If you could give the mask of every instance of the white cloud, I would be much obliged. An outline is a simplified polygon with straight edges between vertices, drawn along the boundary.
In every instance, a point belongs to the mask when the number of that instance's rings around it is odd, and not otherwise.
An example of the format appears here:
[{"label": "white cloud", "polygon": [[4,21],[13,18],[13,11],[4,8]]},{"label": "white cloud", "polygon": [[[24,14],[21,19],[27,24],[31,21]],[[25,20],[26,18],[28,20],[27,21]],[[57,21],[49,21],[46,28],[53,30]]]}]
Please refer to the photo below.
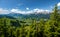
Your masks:
[{"label": "white cloud", "polygon": [[0,8],[0,14],[6,14],[10,13],[10,11],[2,8]]},{"label": "white cloud", "polygon": [[39,9],[37,8],[33,10],[35,11],[33,12],[45,14],[50,13],[50,11],[49,10]]},{"label": "white cloud", "polygon": [[29,10],[29,8],[26,8],[26,10]]},{"label": "white cloud", "polygon": [[24,11],[17,9],[12,9],[11,12],[23,14],[32,14],[36,13],[34,14],[40,13],[45,14],[50,13],[49,10],[45,10],[36,8],[37,9],[35,9],[28,11]]},{"label": "white cloud", "polygon": [[60,2],[56,5],[59,6],[60,6]]},{"label": "white cloud", "polygon": [[17,9],[11,9],[11,12],[22,14],[30,14],[34,12],[32,10],[28,11],[24,11]]},{"label": "white cloud", "polygon": [[0,8],[0,14],[8,14],[13,12],[14,13],[25,14],[39,14],[37,13],[47,14],[51,12],[48,10],[41,9],[37,8],[32,10],[24,11],[23,11],[19,9],[12,9],[8,10],[6,9]]},{"label": "white cloud", "polygon": [[22,11],[18,9],[11,9],[11,12],[23,14],[25,14],[25,11]]}]

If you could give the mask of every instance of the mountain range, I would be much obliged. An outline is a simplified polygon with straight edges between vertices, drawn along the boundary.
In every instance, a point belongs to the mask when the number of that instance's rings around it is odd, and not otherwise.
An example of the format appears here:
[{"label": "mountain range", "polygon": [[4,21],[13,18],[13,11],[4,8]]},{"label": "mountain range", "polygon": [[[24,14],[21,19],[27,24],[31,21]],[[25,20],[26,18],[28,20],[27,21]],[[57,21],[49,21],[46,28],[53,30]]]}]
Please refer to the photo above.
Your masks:
[{"label": "mountain range", "polygon": [[38,14],[34,13],[36,14],[24,14],[14,13],[11,13],[7,14],[0,14],[0,18],[4,17],[12,19],[19,18],[23,19],[21,18],[28,19],[26,18],[36,19],[34,18],[39,19],[44,18],[45,19],[49,19],[50,15],[50,13],[48,14],[36,13]]}]

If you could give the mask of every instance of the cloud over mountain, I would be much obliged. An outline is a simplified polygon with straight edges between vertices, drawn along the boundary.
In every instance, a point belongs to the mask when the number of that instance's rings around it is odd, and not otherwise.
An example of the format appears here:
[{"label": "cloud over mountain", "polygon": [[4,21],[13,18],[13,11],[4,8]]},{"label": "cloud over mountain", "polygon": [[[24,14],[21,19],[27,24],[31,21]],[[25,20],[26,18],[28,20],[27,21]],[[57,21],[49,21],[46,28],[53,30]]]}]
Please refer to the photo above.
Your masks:
[{"label": "cloud over mountain", "polygon": [[49,10],[45,10],[36,8],[36,9],[25,11],[24,11],[17,9],[12,9],[11,12],[23,14],[31,14],[36,13],[34,14],[40,13],[45,14],[50,13]]},{"label": "cloud over mountain", "polygon": [[19,9],[14,9],[8,10],[1,8],[0,9],[0,14],[5,14],[14,13],[25,14],[39,14],[37,13],[47,14],[51,12],[48,10],[41,9],[37,8],[32,10],[23,11]]},{"label": "cloud over mountain", "polygon": [[10,12],[11,11],[1,8],[0,9],[0,14],[9,14]]}]

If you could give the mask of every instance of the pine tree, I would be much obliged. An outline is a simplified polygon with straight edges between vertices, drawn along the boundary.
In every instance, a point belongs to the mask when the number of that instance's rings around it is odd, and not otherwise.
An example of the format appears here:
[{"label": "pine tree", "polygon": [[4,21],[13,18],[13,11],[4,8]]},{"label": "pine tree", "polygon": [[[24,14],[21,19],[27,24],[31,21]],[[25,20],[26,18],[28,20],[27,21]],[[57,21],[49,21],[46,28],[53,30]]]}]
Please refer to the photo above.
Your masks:
[{"label": "pine tree", "polygon": [[58,18],[59,14],[58,13],[58,7],[59,6],[55,5],[53,12],[50,17],[50,18],[51,23],[50,21],[51,25],[50,23],[51,27],[50,31],[51,29],[51,34],[52,36],[50,37],[57,37],[58,33],[58,30],[57,30],[59,26],[58,21],[59,16]]}]

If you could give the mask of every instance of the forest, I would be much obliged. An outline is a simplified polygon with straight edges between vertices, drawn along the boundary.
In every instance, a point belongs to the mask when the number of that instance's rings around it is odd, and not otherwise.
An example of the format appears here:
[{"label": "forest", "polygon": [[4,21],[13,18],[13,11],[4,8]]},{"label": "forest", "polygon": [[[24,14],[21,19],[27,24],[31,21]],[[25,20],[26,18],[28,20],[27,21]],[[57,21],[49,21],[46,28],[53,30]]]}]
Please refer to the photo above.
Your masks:
[{"label": "forest", "polygon": [[53,9],[49,19],[45,21],[44,18],[37,21],[36,19],[31,20],[33,19],[26,19],[22,21],[19,19],[10,19],[5,17],[1,18],[0,19],[0,37],[60,37],[60,13],[58,8],[56,4],[54,8],[55,9]]}]

